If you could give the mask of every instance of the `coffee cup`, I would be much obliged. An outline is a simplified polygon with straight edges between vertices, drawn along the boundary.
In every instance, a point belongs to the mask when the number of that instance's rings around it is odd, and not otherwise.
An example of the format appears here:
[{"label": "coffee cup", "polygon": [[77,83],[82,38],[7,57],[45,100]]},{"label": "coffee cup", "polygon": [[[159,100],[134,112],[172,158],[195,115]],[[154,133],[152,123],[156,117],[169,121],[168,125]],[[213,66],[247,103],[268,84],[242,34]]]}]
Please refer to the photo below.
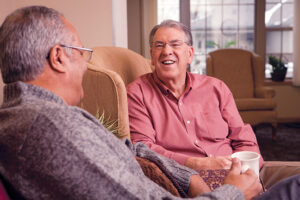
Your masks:
[{"label": "coffee cup", "polygon": [[232,154],[231,157],[234,158],[236,158],[235,157],[239,159],[241,163],[241,168],[242,173],[243,173],[249,169],[252,169],[256,174],[259,178],[259,164],[260,154],[256,153],[257,152],[245,151],[240,151],[242,152],[237,152]]}]

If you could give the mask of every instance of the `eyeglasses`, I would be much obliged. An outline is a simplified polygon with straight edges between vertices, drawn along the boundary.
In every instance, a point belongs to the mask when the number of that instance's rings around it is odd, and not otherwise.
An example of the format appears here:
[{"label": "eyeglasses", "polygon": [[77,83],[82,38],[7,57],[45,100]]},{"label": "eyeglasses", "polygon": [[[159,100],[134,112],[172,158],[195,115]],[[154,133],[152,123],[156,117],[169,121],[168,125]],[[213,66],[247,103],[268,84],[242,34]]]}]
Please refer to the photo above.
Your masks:
[{"label": "eyeglasses", "polygon": [[153,42],[153,48],[156,50],[161,50],[168,44],[171,48],[175,49],[179,49],[181,48],[183,44],[187,44],[188,46],[188,43],[181,40],[173,40],[169,42],[165,42],[159,41]]},{"label": "eyeglasses", "polygon": [[92,49],[80,47],[70,46],[62,44],[59,45],[62,47],[69,48],[78,50],[85,60],[87,62],[89,62],[91,60],[93,51]]}]

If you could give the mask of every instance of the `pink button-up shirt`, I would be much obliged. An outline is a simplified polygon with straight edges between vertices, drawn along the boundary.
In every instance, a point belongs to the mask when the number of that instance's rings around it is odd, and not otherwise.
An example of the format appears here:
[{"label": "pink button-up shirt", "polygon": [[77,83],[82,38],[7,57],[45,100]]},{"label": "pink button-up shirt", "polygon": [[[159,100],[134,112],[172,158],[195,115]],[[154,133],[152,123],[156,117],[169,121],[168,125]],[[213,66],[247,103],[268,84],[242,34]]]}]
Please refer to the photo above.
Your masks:
[{"label": "pink button-up shirt", "polygon": [[[153,150],[182,164],[184,164],[188,157],[204,157],[209,155],[218,156],[230,155],[234,152],[239,151],[252,151],[260,153],[255,135],[250,125],[243,123],[236,106],[232,94],[227,86],[221,80],[203,75],[187,73],[187,86],[183,95],[178,99],[174,96],[170,90],[158,80],[155,73],[151,73],[142,76],[132,83],[127,87],[128,97],[129,115],[131,138],[133,143],[142,142],[146,144]],[[262,158],[259,165],[262,166],[263,160]]]}]

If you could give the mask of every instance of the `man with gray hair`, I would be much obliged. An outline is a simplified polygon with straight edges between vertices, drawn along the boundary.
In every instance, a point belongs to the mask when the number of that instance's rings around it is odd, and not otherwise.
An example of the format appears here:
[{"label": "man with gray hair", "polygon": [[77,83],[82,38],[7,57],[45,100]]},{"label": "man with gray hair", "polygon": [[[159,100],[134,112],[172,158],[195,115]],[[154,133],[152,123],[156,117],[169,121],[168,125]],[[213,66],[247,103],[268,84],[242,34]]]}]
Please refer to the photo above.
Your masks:
[{"label": "man with gray hair", "polygon": [[[215,78],[187,72],[187,67],[192,61],[194,53],[192,37],[190,30],[182,23],[172,20],[165,20],[160,24],[155,26],[152,30],[149,37],[151,61],[155,68],[155,72],[144,75],[129,85],[127,86],[129,115],[131,139],[133,143],[142,142],[146,144],[153,150],[184,165],[193,169],[229,169],[231,165],[231,154],[240,151],[249,151],[260,152],[254,132],[249,124],[244,124],[236,107],[232,94],[227,86],[221,81]],[[263,160],[260,156],[260,166],[263,166]]]},{"label": "man with gray hair", "polygon": [[85,111],[75,106],[83,96],[83,92],[81,84],[83,75],[86,69],[86,64],[91,58],[92,50],[83,47],[75,28],[59,13],[52,9],[40,6],[20,8],[8,16],[0,28],[0,66],[5,84],[4,93],[4,102],[0,109],[0,176],[15,193],[10,193],[12,199],[125,199],[179,199],[146,177],[134,157],[150,158],[164,167],[180,187],[183,192],[196,199],[249,199],[257,196],[261,188],[254,173],[250,171],[240,175],[240,163],[235,159],[231,170],[223,185],[211,193],[198,174],[194,171],[155,153],[140,143],[133,146],[129,140],[121,141],[106,130],[95,118]]}]

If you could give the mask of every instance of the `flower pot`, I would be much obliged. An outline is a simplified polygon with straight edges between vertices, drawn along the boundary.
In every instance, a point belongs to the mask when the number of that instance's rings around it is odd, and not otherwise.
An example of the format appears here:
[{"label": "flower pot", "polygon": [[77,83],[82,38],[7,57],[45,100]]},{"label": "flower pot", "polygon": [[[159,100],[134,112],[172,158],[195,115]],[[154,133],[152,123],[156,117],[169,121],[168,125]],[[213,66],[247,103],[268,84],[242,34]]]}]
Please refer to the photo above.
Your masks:
[{"label": "flower pot", "polygon": [[281,71],[271,72],[271,79],[274,81],[279,82],[284,81],[287,71],[288,70],[283,70],[285,71]]}]

